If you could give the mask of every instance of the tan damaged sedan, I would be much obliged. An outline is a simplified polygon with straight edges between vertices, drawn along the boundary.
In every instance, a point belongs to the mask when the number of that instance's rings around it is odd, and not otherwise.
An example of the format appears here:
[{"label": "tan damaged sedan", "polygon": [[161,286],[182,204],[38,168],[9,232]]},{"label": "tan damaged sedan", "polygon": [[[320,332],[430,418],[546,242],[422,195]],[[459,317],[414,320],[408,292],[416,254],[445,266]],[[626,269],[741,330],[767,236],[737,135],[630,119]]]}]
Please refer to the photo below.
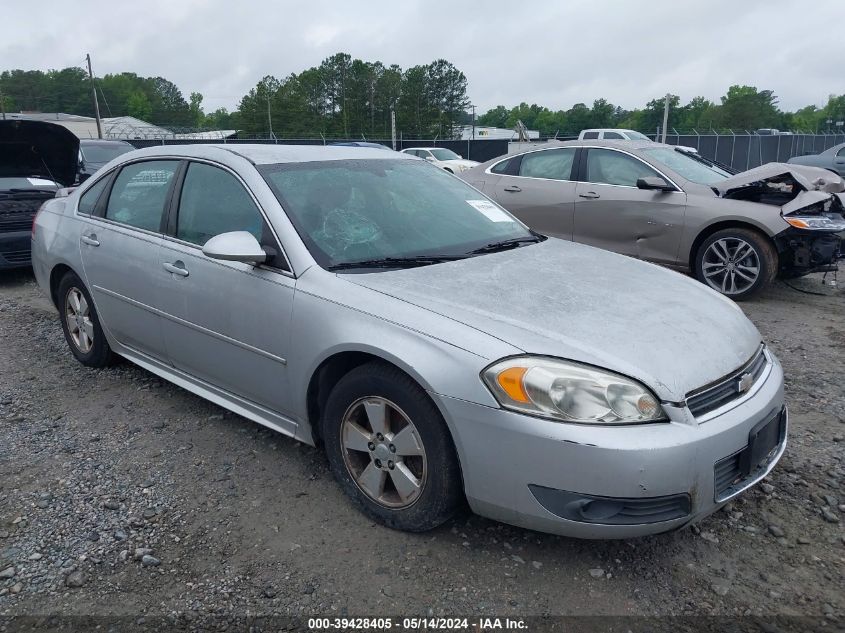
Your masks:
[{"label": "tan damaged sedan", "polygon": [[498,158],[461,173],[460,177],[487,194],[537,232],[594,246],[687,271],[716,290],[738,301],[754,294],[777,276],[792,277],[835,268],[840,254],[845,196],[842,178],[828,171],[811,167],[772,163],[735,175],[684,149],[647,141],[584,141],[543,143],[530,150]]}]

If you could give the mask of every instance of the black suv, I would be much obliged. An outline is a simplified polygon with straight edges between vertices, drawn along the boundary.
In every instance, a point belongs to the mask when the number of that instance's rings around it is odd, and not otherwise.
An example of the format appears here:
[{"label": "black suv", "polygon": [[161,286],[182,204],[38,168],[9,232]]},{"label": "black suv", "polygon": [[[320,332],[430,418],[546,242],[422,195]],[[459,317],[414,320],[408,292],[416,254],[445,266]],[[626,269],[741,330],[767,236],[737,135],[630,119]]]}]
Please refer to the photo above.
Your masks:
[{"label": "black suv", "polygon": [[31,230],[34,215],[46,200],[53,198],[61,187],[72,186],[77,176],[77,164],[79,152],[79,141],[75,135],[65,128],[56,124],[38,121],[18,120],[0,120],[0,269],[30,266]]}]

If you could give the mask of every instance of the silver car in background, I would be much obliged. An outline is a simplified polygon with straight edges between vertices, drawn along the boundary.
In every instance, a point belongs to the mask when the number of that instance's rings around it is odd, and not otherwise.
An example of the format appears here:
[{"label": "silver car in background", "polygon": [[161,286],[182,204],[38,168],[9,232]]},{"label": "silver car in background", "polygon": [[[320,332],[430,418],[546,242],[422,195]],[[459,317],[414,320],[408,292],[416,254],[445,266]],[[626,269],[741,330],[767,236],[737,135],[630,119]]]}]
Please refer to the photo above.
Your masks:
[{"label": "silver car in background", "polygon": [[691,273],[704,283],[735,300],[751,297],[776,277],[790,277],[835,269],[845,228],[845,185],[839,176],[817,168],[771,163],[734,176],[686,149],[645,141],[585,140],[566,142],[551,142],[505,157],[500,157],[461,173],[460,177],[488,195],[528,225],[541,233],[588,244]]},{"label": "silver car in background", "polygon": [[830,148],[820,153],[794,157],[787,160],[788,164],[803,165],[826,169],[838,174],[838,175],[845,178],[845,143],[841,143]]},{"label": "silver car in background", "polygon": [[324,446],[332,472],[347,495],[365,514],[393,528],[420,531],[442,524],[466,500],[476,513],[527,528],[586,538],[631,537],[679,528],[708,514],[768,474],[785,450],[787,427],[782,368],[751,323],[731,301],[675,272],[597,249],[536,234],[468,184],[423,161],[374,148],[196,145],[149,148],[120,156],[67,197],[50,200],[35,217],[32,241],[36,280],[56,305],[71,353],[84,365],[101,368],[120,356],[235,413],[304,442]]}]

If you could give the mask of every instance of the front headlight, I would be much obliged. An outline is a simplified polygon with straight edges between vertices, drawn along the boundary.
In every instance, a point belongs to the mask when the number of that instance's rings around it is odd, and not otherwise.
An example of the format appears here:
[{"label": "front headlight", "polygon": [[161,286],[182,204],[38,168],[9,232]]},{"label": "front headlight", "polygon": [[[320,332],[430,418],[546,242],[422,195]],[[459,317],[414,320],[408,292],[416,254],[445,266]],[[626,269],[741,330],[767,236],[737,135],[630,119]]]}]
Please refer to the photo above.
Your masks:
[{"label": "front headlight", "polygon": [[815,230],[836,231],[845,230],[845,221],[837,220],[823,215],[821,216],[783,216],[784,220],[793,227],[808,230]]},{"label": "front headlight", "polygon": [[626,377],[578,363],[541,357],[515,357],[495,363],[482,372],[482,378],[502,407],[560,421],[591,424],[626,424],[661,421],[667,419],[658,400],[646,387]]}]

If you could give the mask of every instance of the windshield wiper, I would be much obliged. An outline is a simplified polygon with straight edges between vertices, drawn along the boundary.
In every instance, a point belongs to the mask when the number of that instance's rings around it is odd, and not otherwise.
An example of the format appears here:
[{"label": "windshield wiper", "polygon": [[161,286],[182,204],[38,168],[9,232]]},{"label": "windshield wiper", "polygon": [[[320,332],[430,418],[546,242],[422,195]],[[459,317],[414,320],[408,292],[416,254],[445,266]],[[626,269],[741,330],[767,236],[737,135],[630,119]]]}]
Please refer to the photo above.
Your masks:
[{"label": "windshield wiper", "polygon": [[41,189],[35,188],[30,189],[20,188],[11,188],[9,189],[0,189],[0,193],[19,194],[29,194],[33,193],[50,194],[55,194],[56,190]]},{"label": "windshield wiper", "polygon": [[468,252],[470,255],[488,253],[500,251],[518,247],[524,244],[535,243],[544,241],[547,237],[533,232],[531,236],[509,239],[491,243]]},{"label": "windshield wiper", "polygon": [[404,257],[388,257],[376,259],[347,262],[343,262],[327,267],[328,270],[333,271],[360,268],[396,268],[422,266],[457,260],[464,259],[464,256],[421,255],[422,256]]}]

